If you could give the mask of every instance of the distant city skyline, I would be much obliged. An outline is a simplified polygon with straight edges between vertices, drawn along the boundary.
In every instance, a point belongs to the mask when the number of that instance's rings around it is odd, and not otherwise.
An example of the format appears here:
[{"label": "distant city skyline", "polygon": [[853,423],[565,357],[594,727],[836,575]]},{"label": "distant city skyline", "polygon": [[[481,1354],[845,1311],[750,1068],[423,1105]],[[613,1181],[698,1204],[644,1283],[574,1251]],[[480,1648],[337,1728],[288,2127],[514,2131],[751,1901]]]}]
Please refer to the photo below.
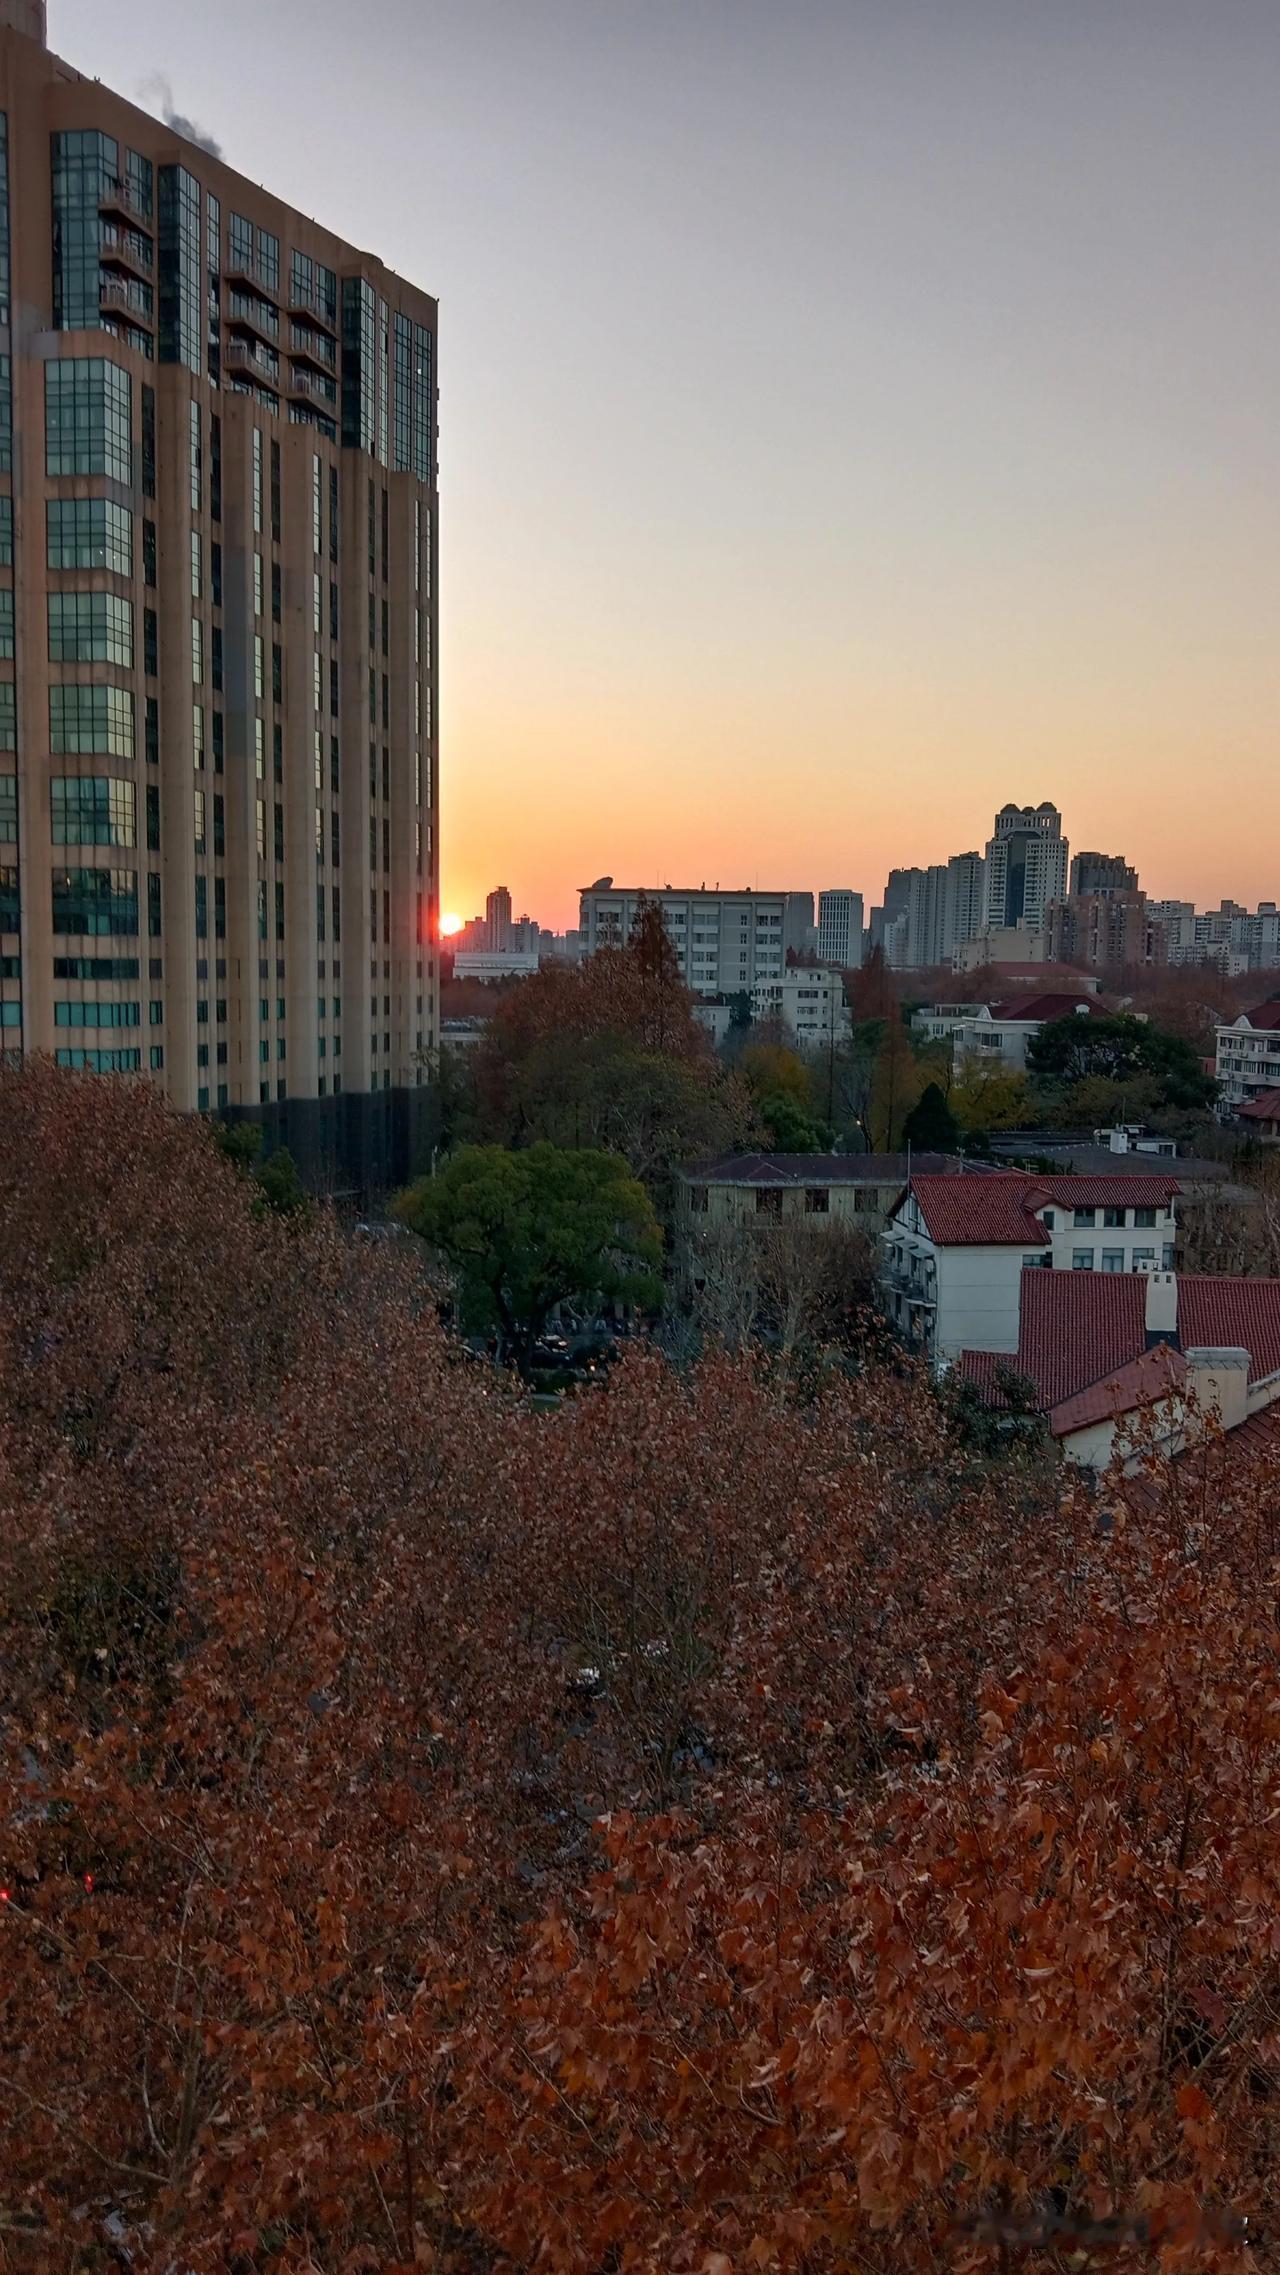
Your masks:
[{"label": "distant city skyline", "polygon": [[1087,0],[1055,10],[1015,0],[699,0],[383,0],[372,18],[337,0],[225,0],[215,38],[194,6],[141,0],[121,15],[87,0],[50,0],[50,43],[88,73],[154,104],[156,72],[240,169],[439,293],[442,337],[442,844],[444,905],[470,914],[497,876],[556,927],[572,922],[575,888],[604,864],[637,880],[847,881],[872,898],[896,862],[943,862],[1015,785],[1051,787],[1076,844],[1127,847],[1154,895],[1265,897],[1280,817],[1275,626],[1280,617],[1280,279],[1274,109],[1280,30],[1273,0]]}]

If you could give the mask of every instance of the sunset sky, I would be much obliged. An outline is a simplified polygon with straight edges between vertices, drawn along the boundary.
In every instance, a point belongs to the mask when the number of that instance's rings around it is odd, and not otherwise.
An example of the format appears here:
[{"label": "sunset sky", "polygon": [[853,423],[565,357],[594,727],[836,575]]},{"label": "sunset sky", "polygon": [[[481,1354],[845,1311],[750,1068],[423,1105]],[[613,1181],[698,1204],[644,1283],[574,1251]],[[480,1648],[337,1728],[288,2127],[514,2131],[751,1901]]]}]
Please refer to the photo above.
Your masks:
[{"label": "sunset sky", "polygon": [[224,0],[213,16],[194,0],[50,0],[50,45],[153,109],[155,70],[242,171],[383,257],[441,299],[443,902],[467,915],[498,881],[543,922],[574,922],[577,886],[606,871],[624,881],[852,885],[878,900],[888,867],[981,846],[1004,799],[1059,802],[1072,845],[1124,852],[1156,895],[1280,897],[1280,15],[1273,0],[574,0]]}]

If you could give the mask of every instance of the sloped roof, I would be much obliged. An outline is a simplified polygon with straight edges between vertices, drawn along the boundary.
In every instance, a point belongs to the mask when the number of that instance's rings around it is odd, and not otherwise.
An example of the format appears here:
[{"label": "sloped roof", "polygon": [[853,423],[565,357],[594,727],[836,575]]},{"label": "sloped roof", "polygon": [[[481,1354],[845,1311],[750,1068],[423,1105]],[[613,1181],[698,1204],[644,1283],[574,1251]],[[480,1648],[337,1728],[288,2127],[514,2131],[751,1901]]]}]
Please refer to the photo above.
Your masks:
[{"label": "sloped roof", "polygon": [[1125,1207],[1163,1207],[1180,1190],[1178,1178],[1172,1176],[1099,1174],[1083,1177],[1033,1174],[1013,1171],[985,1171],[973,1176],[912,1175],[911,1186],[930,1236],[938,1246],[968,1245],[1045,1246],[1050,1237],[1038,1214],[1047,1206],[1073,1208]]},{"label": "sloped roof", "polygon": [[1185,1358],[1165,1342],[1143,1352],[1109,1374],[1051,1408],[1049,1424],[1052,1435],[1061,1438],[1099,1423],[1115,1420],[1156,1402],[1185,1381],[1188,1372]]},{"label": "sloped roof", "polygon": [[1183,1351],[1196,1348],[1246,1348],[1251,1353],[1250,1383],[1280,1371],[1280,1279],[1194,1275],[1178,1275],[1178,1338]]},{"label": "sloped roof", "polygon": [[[1129,1370],[1150,1354],[1147,1349],[1145,1275],[1066,1271],[1033,1271],[1023,1274],[1020,1291],[1019,1345],[1015,1354],[964,1351],[957,1364],[960,1377],[978,1384],[991,1404],[1001,1404],[995,1377],[1008,1368],[1034,1382],[1041,1408],[1050,1413],[1057,1431],[1058,1411],[1089,1393],[1088,1418],[1103,1419],[1117,1396],[1144,1389],[1146,1374],[1129,1377]],[[1181,1351],[1232,1348],[1249,1350],[1251,1386],[1280,1371],[1280,1279],[1177,1275],[1177,1348]],[[1117,1394],[1106,1389],[1114,1380],[1121,1384]],[[1137,1396],[1120,1412],[1146,1400]]]},{"label": "sloped roof", "polygon": [[918,1204],[930,1237],[940,1246],[967,1245],[1046,1246],[1049,1237],[1034,1213],[1033,1200],[1044,1201],[1044,1183],[1023,1173],[995,1171],[972,1176],[912,1175],[910,1190]]},{"label": "sloped roof", "polygon": [[[792,1154],[758,1151],[726,1156],[690,1167],[685,1173],[685,1182],[763,1187],[800,1187],[869,1184],[905,1187],[910,1159],[904,1154]],[[926,1154],[913,1157],[941,1176],[946,1171],[947,1155]]]},{"label": "sloped roof", "polygon": [[1238,1118],[1268,1120],[1280,1118],[1280,1088],[1273,1088],[1259,1094],[1249,1101],[1234,1108]]},{"label": "sloped roof", "polygon": [[1038,1022],[1053,1021],[1069,1016],[1107,1016],[1104,1007],[1092,996],[1056,992],[1033,995],[1024,1000],[1014,999],[989,1006],[992,1020],[1008,1023],[1017,1021]]},{"label": "sloped roof", "polygon": [[1235,1026],[1246,1025],[1257,1031],[1280,1031],[1280,997],[1273,997],[1243,1015],[1234,1022]]}]

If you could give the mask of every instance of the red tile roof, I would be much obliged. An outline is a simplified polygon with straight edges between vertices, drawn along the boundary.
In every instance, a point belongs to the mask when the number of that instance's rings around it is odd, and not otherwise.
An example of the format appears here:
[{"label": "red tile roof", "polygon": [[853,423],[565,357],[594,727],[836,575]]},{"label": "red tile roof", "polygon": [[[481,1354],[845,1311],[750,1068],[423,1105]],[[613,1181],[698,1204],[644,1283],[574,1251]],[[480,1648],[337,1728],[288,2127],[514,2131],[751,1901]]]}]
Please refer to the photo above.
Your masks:
[{"label": "red tile roof", "polygon": [[1184,1357],[1163,1342],[1052,1407],[1049,1418],[1050,1434],[1061,1439],[1085,1428],[1130,1414],[1163,1398],[1185,1381],[1188,1372]]},{"label": "red tile roof", "polygon": [[1280,1088],[1274,1088],[1259,1094],[1251,1100],[1236,1107],[1237,1118],[1257,1119],[1261,1121],[1280,1119]]},{"label": "red tile roof", "polygon": [[918,1204],[929,1235],[937,1245],[994,1245],[1045,1248],[1049,1237],[1033,1212],[1032,1201],[1046,1197],[1043,1182],[1024,1173],[998,1171],[959,1177],[913,1176],[910,1189]]},{"label": "red tile roof", "polygon": [[1067,993],[1042,993],[1023,1000],[1016,999],[989,1006],[993,1022],[1033,1021],[1040,1022],[1055,1020],[1068,1016],[1107,1016],[1105,1009],[1094,997]]},{"label": "red tile roof", "polygon": [[[1010,1369],[1035,1383],[1041,1407],[1057,1420],[1055,1412],[1087,1392],[1100,1391],[1146,1355],[1146,1276],[1058,1270],[1027,1272],[1020,1283],[1019,1349],[1010,1355],[965,1351],[957,1363],[959,1375],[981,1387],[992,1405],[1001,1403],[994,1378],[1001,1368]],[[1249,1351],[1251,1386],[1280,1371],[1280,1280],[1177,1275],[1177,1347],[1183,1354],[1196,1349],[1242,1348]]]},{"label": "red tile roof", "polygon": [[1178,1340],[1184,1351],[1196,1348],[1246,1348],[1252,1354],[1249,1379],[1252,1384],[1280,1370],[1280,1279],[1178,1275]]},{"label": "red tile roof", "polygon": [[1052,1409],[1126,1365],[1146,1349],[1146,1284],[1144,1276],[1090,1272],[1046,1271],[1026,1274],[1021,1285],[1018,1370],[1035,1381],[1044,1408]]},{"label": "red tile roof", "polygon": [[912,1176],[911,1187],[930,1237],[938,1245],[995,1245],[1045,1248],[1050,1238],[1038,1215],[1047,1206],[1094,1208],[1113,1206],[1162,1207],[1181,1189],[1176,1177],[1145,1175],[1040,1176],[1015,1171],[987,1171],[969,1176]]},{"label": "red tile roof", "polygon": [[1280,997],[1273,997],[1242,1016],[1246,1023],[1256,1031],[1280,1031]]}]

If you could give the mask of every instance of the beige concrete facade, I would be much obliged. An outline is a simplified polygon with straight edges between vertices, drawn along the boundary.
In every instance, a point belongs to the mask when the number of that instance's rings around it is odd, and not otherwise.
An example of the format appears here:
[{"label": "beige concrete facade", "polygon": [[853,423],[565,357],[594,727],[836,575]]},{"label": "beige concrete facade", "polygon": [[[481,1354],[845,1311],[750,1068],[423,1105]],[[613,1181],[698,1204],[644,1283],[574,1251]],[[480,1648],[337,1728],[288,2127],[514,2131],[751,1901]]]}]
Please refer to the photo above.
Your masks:
[{"label": "beige concrete facade", "polygon": [[12,440],[0,460],[0,817],[0,1047],[153,1078],[182,1110],[251,1112],[341,1185],[405,1173],[406,1131],[419,1116],[438,1028],[436,302],[13,29],[22,0],[2,0],[0,107],[5,119],[7,289],[0,314]]}]

